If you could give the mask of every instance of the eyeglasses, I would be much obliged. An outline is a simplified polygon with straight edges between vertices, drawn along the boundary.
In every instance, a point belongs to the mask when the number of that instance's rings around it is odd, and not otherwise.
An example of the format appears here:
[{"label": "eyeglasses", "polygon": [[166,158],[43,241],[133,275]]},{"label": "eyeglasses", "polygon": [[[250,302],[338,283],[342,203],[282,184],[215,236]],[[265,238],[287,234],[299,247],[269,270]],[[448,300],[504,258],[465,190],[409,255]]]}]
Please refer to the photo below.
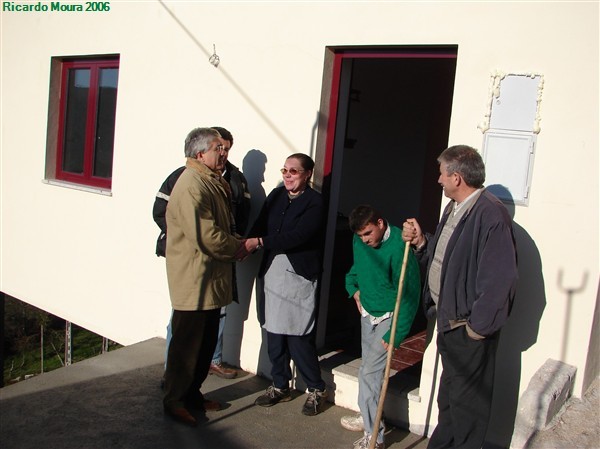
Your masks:
[{"label": "eyeglasses", "polygon": [[227,147],[224,145],[219,143],[212,149],[216,152],[222,153],[220,152],[228,153],[231,147]]},{"label": "eyeglasses", "polygon": [[291,168],[289,169],[285,168],[281,168],[281,170],[280,170],[283,175],[285,175],[289,172],[292,175],[296,175],[305,171],[306,170],[301,169]]}]

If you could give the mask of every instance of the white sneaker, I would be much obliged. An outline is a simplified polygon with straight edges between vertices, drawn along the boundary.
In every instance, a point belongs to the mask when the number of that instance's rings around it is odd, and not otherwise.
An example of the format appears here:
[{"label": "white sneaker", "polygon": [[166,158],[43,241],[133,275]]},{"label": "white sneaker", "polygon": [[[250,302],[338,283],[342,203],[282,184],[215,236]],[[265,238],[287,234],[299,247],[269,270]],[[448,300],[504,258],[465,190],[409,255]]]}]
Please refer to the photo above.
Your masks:
[{"label": "white sneaker", "polygon": [[351,415],[343,416],[340,421],[342,427],[348,430],[353,431],[364,431],[364,422],[361,414],[357,413],[356,415]]},{"label": "white sneaker", "polygon": [[[354,442],[354,444],[353,449],[369,449],[371,435],[364,435],[362,438]],[[382,442],[376,442],[374,449],[384,449],[385,447],[384,443]]]}]

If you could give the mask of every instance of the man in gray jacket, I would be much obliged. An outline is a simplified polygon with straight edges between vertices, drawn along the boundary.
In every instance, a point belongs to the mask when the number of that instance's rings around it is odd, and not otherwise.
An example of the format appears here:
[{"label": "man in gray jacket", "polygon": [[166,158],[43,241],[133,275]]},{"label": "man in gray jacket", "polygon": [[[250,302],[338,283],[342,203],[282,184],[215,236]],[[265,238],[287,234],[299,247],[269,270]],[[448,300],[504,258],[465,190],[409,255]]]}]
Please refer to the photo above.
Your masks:
[{"label": "man in gray jacket", "polygon": [[481,156],[471,147],[461,145],[448,148],[439,156],[440,174],[438,182],[450,200],[434,235],[424,235],[416,219],[408,219],[403,226],[403,239],[411,243],[418,259],[426,268],[423,301],[428,316],[436,315],[437,327],[437,344],[443,366],[438,395],[438,424],[431,437],[428,448],[481,448],[485,439],[491,408],[496,352],[500,330],[507,320],[514,297],[517,278],[516,251],[511,219],[503,204],[482,186],[485,180],[485,168]]},{"label": "man in gray jacket", "polygon": [[172,338],[168,351],[163,402],[165,413],[184,424],[194,426],[198,423],[189,410],[205,410],[204,399],[200,389],[207,376],[217,338],[220,310],[232,301],[232,262],[247,255],[244,244],[232,234],[232,220],[230,204],[230,187],[221,175],[226,159],[226,150],[218,131],[210,128],[198,128],[191,131],[185,141],[186,168],[177,181],[170,196],[166,217],[169,236],[167,240],[166,253],[167,278],[173,311],[172,322]]}]

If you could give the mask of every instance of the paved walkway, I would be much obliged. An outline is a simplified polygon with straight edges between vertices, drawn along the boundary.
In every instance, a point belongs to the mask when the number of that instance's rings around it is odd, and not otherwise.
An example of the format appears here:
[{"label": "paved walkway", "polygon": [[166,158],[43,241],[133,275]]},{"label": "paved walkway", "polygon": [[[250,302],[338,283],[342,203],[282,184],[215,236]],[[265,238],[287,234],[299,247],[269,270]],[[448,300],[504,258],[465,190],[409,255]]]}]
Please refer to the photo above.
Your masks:
[{"label": "paved walkway", "polygon": [[[208,397],[226,404],[223,411],[207,413],[203,424],[196,428],[188,428],[164,416],[162,409],[162,392],[159,387],[163,366],[164,340],[157,338],[121,349],[0,389],[0,449],[80,449],[192,449],[350,449],[361,434],[344,430],[339,424],[340,417],[352,412],[331,404],[317,417],[306,417],[300,413],[305,396],[297,391],[292,401],[267,408],[255,406],[254,401],[270,383],[266,379],[248,374],[230,381],[210,375],[203,389]],[[527,449],[600,449],[600,404],[597,379],[583,398],[569,400],[563,411],[548,428],[534,436],[527,444]],[[425,449],[429,440],[400,429],[392,429],[386,436],[387,449]]]},{"label": "paved walkway", "polygon": [[597,377],[581,399],[575,398],[569,399],[562,410],[546,428],[532,437],[528,445],[528,449],[600,449],[600,399],[599,386],[600,382]]},{"label": "paved walkway", "polygon": [[[204,449],[351,449],[355,440],[362,435],[342,429],[338,422],[349,410],[329,404],[322,414],[309,418],[300,413],[305,397],[299,391],[292,401],[267,408],[255,406],[254,401],[270,383],[266,380],[249,374],[233,380],[226,380],[210,375],[204,389],[207,397],[225,403],[227,408],[219,412],[208,412],[204,423],[196,428],[188,428],[164,416],[161,403],[162,393],[159,387],[164,349],[164,339],[153,339],[115,351],[0,389],[0,448],[5,449],[52,449],[56,448],[117,449],[185,449],[189,448]],[[427,444],[427,439],[393,428],[386,437],[387,449],[424,449]]]}]

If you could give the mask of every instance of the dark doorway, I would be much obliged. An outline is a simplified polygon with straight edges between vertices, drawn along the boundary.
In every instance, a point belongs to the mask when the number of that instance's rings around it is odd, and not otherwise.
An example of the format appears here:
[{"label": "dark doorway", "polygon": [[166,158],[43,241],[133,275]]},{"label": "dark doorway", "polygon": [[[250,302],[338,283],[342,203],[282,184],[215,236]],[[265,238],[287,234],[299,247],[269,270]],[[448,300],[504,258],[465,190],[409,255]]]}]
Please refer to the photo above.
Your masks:
[{"label": "dark doorway", "polygon": [[[417,217],[424,229],[433,230],[438,221],[442,195],[436,181],[439,175],[436,158],[447,147],[456,63],[457,47],[436,47],[328,49],[330,58],[326,60],[326,69],[330,74],[331,87],[324,89],[323,105],[328,110],[326,127],[328,132],[321,148],[327,148],[316,158],[322,160],[323,192],[329,206],[318,337],[320,346],[333,350],[341,350],[360,355],[360,334],[359,317],[354,302],[348,298],[345,288],[345,276],[352,263],[352,232],[348,229],[347,216],[356,205],[366,203],[378,208],[392,225],[400,227],[406,218]],[[422,333],[426,327],[426,319],[419,313],[410,335]]]}]

